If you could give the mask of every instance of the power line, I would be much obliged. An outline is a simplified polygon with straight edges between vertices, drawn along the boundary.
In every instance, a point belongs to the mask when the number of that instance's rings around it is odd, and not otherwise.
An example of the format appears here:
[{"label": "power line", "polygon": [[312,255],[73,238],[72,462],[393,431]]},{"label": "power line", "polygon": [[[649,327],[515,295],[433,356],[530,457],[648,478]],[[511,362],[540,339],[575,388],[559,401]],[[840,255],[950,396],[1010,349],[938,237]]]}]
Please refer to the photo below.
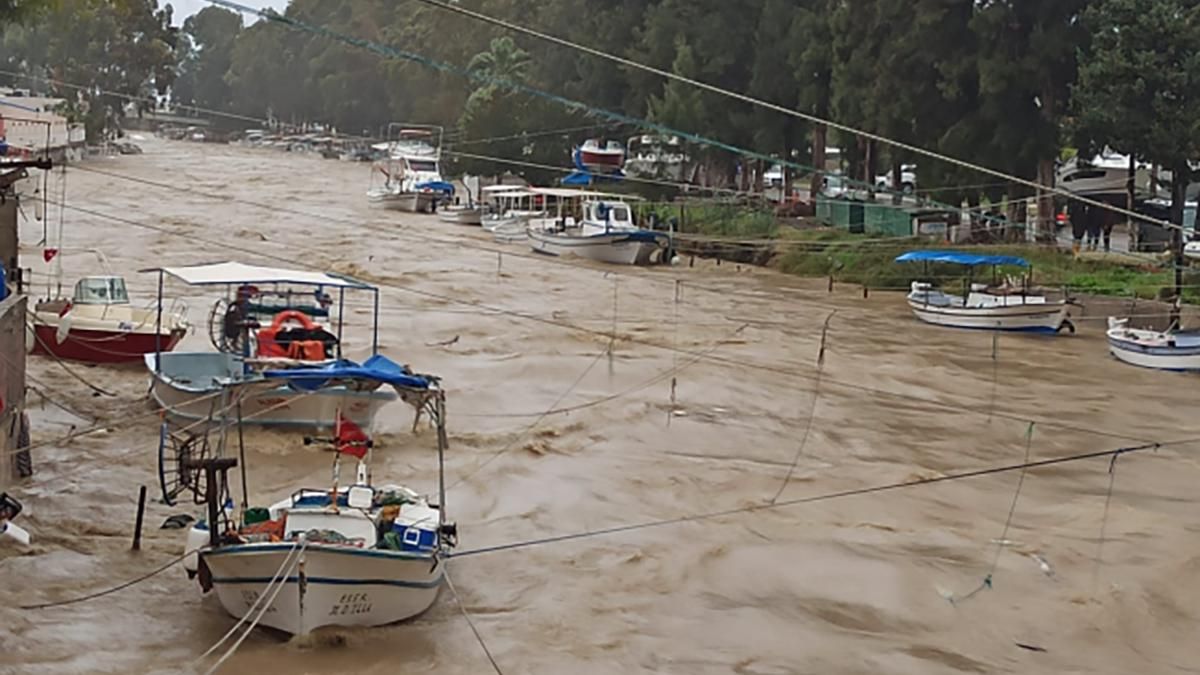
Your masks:
[{"label": "power line", "polygon": [[[617,336],[610,332],[516,310],[512,310],[465,298],[393,284],[379,283],[380,287],[447,303],[471,306],[488,312],[583,333],[607,339],[615,339],[670,352],[697,357],[734,368],[786,374],[803,379],[815,379],[813,374],[774,364],[761,364],[750,361],[730,359],[662,344],[630,335]],[[823,381],[846,389],[895,398],[910,403],[918,401],[928,406],[958,412],[967,412],[1027,423],[1032,421],[1044,426],[1103,436],[1121,440],[1143,442],[1145,438],[1104,431],[1096,428],[1070,424],[1051,418],[1043,418],[991,411],[988,405],[976,406],[946,403],[932,398],[885,390],[824,377]],[[173,231],[166,228],[80,207],[64,205],[68,209],[181,238],[202,242],[227,250],[233,250],[293,265],[297,264],[296,258],[233,245],[228,242]],[[327,253],[323,250],[289,244],[289,249]]]},{"label": "power line", "polygon": [[1156,443],[1076,454],[1063,457],[1004,465],[907,481],[869,486],[774,502],[767,501],[748,506],[612,527],[552,536],[504,544],[482,547],[454,553],[452,557],[456,558],[514,550],[603,536],[756,512],[770,511],[782,508],[905,489],[1005,473],[1032,469],[1104,457],[1116,457],[1124,454],[1200,442],[1200,437],[1170,442]]},{"label": "power line", "polygon": [[[461,75],[472,81],[493,84],[515,92],[523,93],[562,105],[569,109],[670,135],[699,144],[723,150],[745,157],[817,173],[827,172],[763,153],[743,148],[715,139],[669,127],[649,120],[601,108],[504,78],[495,77],[418,54],[368,40],[340,33],[323,26],[309,24],[290,16],[282,15],[270,9],[257,9],[229,0],[204,0],[211,4],[253,15],[302,31],[327,38],[389,58],[403,59],[441,71]],[[893,190],[880,190],[871,185],[874,190],[889,193]]]},{"label": "power line", "polygon": [[1044,186],[1032,181],[867,131],[726,89],[571,41],[439,0],[419,0],[427,4],[486,23],[614,62],[620,65],[650,73],[753,105],[883,143],[900,149],[1006,180],[1018,184],[1053,193],[1091,205],[1145,221],[1182,230],[1182,226],[1157,219],[1082,196],[1054,186]]}]

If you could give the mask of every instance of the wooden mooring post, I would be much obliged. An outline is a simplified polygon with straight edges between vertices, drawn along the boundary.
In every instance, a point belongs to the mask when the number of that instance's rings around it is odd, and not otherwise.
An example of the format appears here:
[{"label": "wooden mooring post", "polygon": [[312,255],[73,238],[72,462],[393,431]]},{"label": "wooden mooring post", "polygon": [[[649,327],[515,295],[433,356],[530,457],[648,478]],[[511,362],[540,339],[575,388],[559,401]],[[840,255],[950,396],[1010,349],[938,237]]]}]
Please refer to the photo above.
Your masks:
[{"label": "wooden mooring post", "polygon": [[139,551],[141,547],[141,539],[143,526],[144,512],[147,493],[147,489],[145,485],[140,486],[137,511],[136,515],[135,530],[131,550],[135,551]]}]

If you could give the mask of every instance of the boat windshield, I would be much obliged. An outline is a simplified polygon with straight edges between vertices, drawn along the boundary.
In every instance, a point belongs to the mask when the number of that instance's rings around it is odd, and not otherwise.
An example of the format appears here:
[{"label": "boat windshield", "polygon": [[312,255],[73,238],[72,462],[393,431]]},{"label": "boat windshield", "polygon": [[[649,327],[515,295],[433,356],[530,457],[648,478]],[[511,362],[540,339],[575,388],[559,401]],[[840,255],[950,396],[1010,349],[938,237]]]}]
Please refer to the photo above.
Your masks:
[{"label": "boat windshield", "polygon": [[421,172],[436,173],[438,169],[436,161],[428,160],[408,159],[407,162],[411,170],[417,172]]},{"label": "boat windshield", "polygon": [[119,277],[90,277],[79,280],[76,285],[73,299],[76,304],[128,304],[129,300],[124,279]]}]

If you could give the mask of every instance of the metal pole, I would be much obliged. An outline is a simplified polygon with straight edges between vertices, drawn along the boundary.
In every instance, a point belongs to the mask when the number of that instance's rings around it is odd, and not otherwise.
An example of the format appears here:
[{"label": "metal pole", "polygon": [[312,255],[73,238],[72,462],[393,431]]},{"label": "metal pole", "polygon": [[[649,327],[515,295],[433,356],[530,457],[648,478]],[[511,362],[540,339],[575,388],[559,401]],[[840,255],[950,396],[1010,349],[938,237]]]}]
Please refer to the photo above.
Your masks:
[{"label": "metal pole", "polygon": [[237,404],[238,437],[239,447],[239,458],[241,466],[242,500],[242,505],[243,519],[248,506],[248,495],[244,439],[243,425],[242,406],[240,395]]},{"label": "metal pole", "polygon": [[162,324],[162,310],[163,296],[164,272],[160,267],[158,278],[158,291],[156,320],[155,352],[156,356],[155,369],[156,375],[161,375],[161,346]]},{"label": "metal pole", "polygon": [[372,355],[376,354],[378,350],[379,311],[379,288],[374,288],[374,306],[373,327],[372,350]]},{"label": "metal pole", "polygon": [[146,485],[140,486],[134,536],[131,550],[135,551],[139,551],[141,547],[141,541],[144,513],[147,491]]},{"label": "metal pole", "polygon": [[344,299],[345,287],[340,287],[339,292],[338,317],[337,328],[337,357],[340,361],[342,357],[342,342],[344,318]]},{"label": "metal pole", "polygon": [[435,409],[437,417],[437,425],[439,476],[439,534],[441,530],[440,527],[446,523],[446,496],[444,462],[444,455],[448,442],[445,427],[445,415],[444,392],[439,390],[435,402]]}]

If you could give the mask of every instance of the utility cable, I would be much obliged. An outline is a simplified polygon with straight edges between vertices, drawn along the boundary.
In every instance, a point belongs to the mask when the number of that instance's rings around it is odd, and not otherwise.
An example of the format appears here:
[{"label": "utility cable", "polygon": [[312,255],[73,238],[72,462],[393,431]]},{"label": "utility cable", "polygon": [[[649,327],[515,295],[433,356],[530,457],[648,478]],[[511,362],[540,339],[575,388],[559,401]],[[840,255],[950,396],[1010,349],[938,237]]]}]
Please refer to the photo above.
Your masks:
[{"label": "utility cable", "polygon": [[[1085,197],[1057,187],[1042,185],[1036,182],[864,130],[723,88],[600,50],[481,13],[456,4],[435,0],[419,0],[427,4],[486,23],[614,62],[624,67],[636,69],[689,85],[719,95],[885,144],[893,147],[1042,191],[1049,192],[1117,213],[1162,226],[1182,230],[1182,226],[1166,221],[1161,221],[1139,213]],[[207,0],[223,4],[222,0]]]},{"label": "utility cable", "polygon": [[550,536],[528,540],[482,547],[454,553],[455,558],[528,548],[563,542],[590,538],[749,513],[769,511],[794,506],[919,487],[937,483],[948,482],[1069,463],[1102,457],[1114,457],[1124,454],[1200,442],[1200,437],[1162,443],[1155,443],[1083,453],[1049,459],[1003,465],[912,480],[844,490],[775,502],[762,502],[749,506],[695,514],[586,531]]}]

